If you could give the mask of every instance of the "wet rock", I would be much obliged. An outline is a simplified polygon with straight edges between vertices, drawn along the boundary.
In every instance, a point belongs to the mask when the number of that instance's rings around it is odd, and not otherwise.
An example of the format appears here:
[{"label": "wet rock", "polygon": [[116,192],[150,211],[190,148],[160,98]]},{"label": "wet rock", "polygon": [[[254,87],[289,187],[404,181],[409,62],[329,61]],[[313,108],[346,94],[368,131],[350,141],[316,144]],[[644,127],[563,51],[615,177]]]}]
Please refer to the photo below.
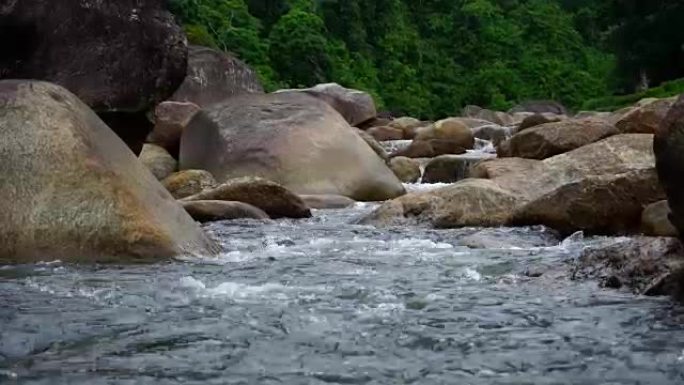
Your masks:
[{"label": "wet rock", "polygon": [[333,195],[300,195],[300,197],[309,208],[314,209],[338,209],[347,208],[353,206],[356,202],[349,198],[343,196]]},{"label": "wet rock", "polygon": [[413,159],[405,157],[393,157],[390,162],[390,167],[397,177],[404,183],[415,183],[419,181],[421,177],[421,171],[419,162]]},{"label": "wet rock", "polygon": [[284,217],[291,218],[307,218],[311,216],[310,210],[301,198],[287,189],[277,183],[256,177],[244,177],[229,180],[218,186],[183,199],[183,201],[204,201],[211,200],[234,201],[243,202],[254,206],[266,212],[270,217],[275,219]]},{"label": "wet rock", "polygon": [[440,140],[446,140],[455,142],[460,147],[467,149],[473,149],[475,141],[474,136],[470,128],[469,128],[457,120],[453,119],[446,119],[437,122],[430,126],[421,128],[416,133],[415,140],[422,140],[424,141],[437,139]]},{"label": "wet rock", "polygon": [[572,278],[576,280],[598,280],[602,286],[615,289],[624,288],[637,294],[656,295],[676,295],[681,293],[681,286],[682,282],[680,274],[681,269],[684,264],[684,250],[681,243],[676,238],[654,237],[633,237],[609,241],[584,248],[571,267]]},{"label": "wet rock", "polygon": [[258,208],[242,202],[230,201],[204,200],[206,201],[181,201],[182,206],[191,217],[197,221],[202,223],[225,220],[247,219],[267,220],[271,218],[265,212]]},{"label": "wet rock", "polygon": [[481,139],[489,141],[495,146],[497,146],[508,139],[510,135],[510,130],[509,128],[491,124],[489,124],[472,129],[472,133],[476,139]]},{"label": "wet rock", "polygon": [[448,140],[432,139],[430,140],[413,140],[410,145],[406,148],[390,155],[391,158],[396,157],[421,158],[432,158],[440,155],[451,154],[462,154],[466,152],[464,148],[460,146],[458,142]]},{"label": "wet rock", "polygon": [[355,126],[375,118],[377,113],[373,98],[367,93],[362,91],[346,88],[334,83],[318,84],[312,88],[292,90],[282,90],[276,92],[301,92],[315,97],[327,103],[340,113],[350,125]]},{"label": "wet rock", "polygon": [[638,105],[629,109],[625,114],[617,114],[615,125],[620,132],[625,133],[643,133],[654,134],[659,126],[674,103],[676,99],[669,98],[667,99],[655,99],[643,101]]},{"label": "wet rock", "polygon": [[665,189],[672,212],[670,219],[672,223],[678,230],[680,234],[684,234],[684,178],[681,178],[684,174],[684,96],[681,96],[670,110],[659,126],[654,139],[654,149],[656,157],[657,167],[660,182]]},{"label": "wet rock", "polygon": [[163,148],[153,144],[145,144],[139,156],[140,161],[147,167],[158,180],[162,180],[169,176],[176,171],[178,165],[176,160]]},{"label": "wet rock", "polygon": [[667,201],[663,200],[649,205],[644,208],[641,218],[641,231],[645,234],[651,236],[656,236],[677,237],[678,235],[677,229],[673,226],[669,219],[669,216],[671,212]]},{"label": "wet rock", "polygon": [[467,179],[453,185],[425,193],[409,194],[385,203],[368,216],[363,219],[362,223],[384,226],[425,225],[440,228],[474,226],[493,227],[505,225],[516,206],[520,204],[521,198],[510,192],[503,189],[491,180],[481,179]]},{"label": "wet rock", "polygon": [[498,152],[500,157],[518,157],[532,159],[545,159],[589,144],[618,133],[616,128],[602,120],[586,119],[588,120],[570,120],[553,123],[549,123],[527,129],[514,135],[506,147],[500,147]]},{"label": "wet rock", "polygon": [[362,201],[372,201],[389,199],[406,193],[401,183],[382,160],[372,150],[353,128],[329,105],[311,96],[299,93],[260,94],[237,96],[209,107],[197,114],[183,134],[181,142],[180,169],[205,169],[213,174],[219,182],[242,176],[258,176],[275,182],[299,194],[324,194],[341,195]]},{"label": "wet rock", "polygon": [[256,93],[257,94],[263,93],[263,89],[255,72],[240,60],[228,53],[201,46],[188,46],[187,74],[181,85],[168,100],[180,102],[191,102],[203,108],[237,95]]},{"label": "wet rock", "polygon": [[4,198],[0,206],[3,214],[0,218],[0,264],[15,263],[34,263],[48,258],[71,262],[107,262],[124,263],[153,262],[181,255],[212,256],[217,252],[217,247],[126,146],[85,104],[64,88],[48,83],[33,81],[6,80],[0,82],[0,169],[3,181],[0,185],[0,193]]},{"label": "wet rock", "polygon": [[187,49],[185,35],[161,0],[141,1],[128,0],[114,1],[22,0],[18,1],[4,1],[0,9],[0,36],[10,36],[21,43],[5,46],[0,57],[0,78],[33,79],[50,81],[68,89],[94,110],[137,154],[151,128],[145,117],[145,112],[171,95],[181,83],[186,73],[187,61]]},{"label": "wet rock", "polygon": [[173,197],[177,199],[185,198],[199,193],[206,190],[215,188],[218,184],[212,174],[203,170],[184,170],[173,174],[163,180],[162,183],[166,189],[170,192]]},{"label": "wet rock", "polygon": [[442,155],[431,160],[426,166],[422,181],[424,183],[453,183],[468,177],[470,167],[473,163],[473,159],[464,156],[456,155]]},{"label": "wet rock", "polygon": [[147,138],[147,142],[160,146],[167,150],[174,158],[178,158],[179,152],[180,140],[183,132],[193,117],[201,108],[195,104],[188,102],[167,102],[159,103],[155,110],[154,121],[154,128]]},{"label": "wet rock", "polygon": [[401,129],[384,126],[370,128],[366,132],[369,134],[377,141],[385,141],[400,140],[404,139],[404,133]]}]

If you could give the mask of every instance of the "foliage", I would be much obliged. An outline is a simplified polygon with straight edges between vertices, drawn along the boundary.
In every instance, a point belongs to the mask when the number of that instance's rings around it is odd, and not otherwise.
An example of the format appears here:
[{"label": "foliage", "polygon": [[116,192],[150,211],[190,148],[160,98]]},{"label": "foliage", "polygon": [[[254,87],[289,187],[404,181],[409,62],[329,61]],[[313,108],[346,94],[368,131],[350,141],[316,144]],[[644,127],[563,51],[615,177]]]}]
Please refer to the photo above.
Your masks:
[{"label": "foliage", "polygon": [[[682,32],[677,29],[673,18],[684,16],[678,0],[664,0],[646,3],[638,0],[398,0],[170,0],[172,10],[184,24],[190,41],[233,52],[257,70],[269,90],[282,87],[302,87],[331,81],[370,92],[382,108],[423,118],[435,118],[457,113],[465,105],[472,104],[504,110],[526,99],[554,99],[576,109],[587,105],[586,101],[607,97],[617,90],[631,91],[645,73],[654,83],[684,75],[684,59],[681,54]],[[651,32],[660,37],[659,43],[649,40]],[[650,16],[644,21],[639,11]]]},{"label": "foliage", "polygon": [[684,94],[684,79],[679,79],[662,83],[660,86],[632,94],[619,96],[611,96],[588,100],[581,105],[583,110],[604,111],[614,111],[632,105],[645,98],[666,98],[682,94]]}]

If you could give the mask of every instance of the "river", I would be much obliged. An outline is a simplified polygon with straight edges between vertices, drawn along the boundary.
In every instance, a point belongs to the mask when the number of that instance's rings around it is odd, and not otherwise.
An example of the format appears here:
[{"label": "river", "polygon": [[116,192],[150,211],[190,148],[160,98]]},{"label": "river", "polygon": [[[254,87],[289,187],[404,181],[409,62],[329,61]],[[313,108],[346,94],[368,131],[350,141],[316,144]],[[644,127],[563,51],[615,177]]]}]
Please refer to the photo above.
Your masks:
[{"label": "river", "polygon": [[[595,282],[574,282],[557,273],[589,242],[616,242],[608,238],[558,240],[553,232],[543,228],[433,230],[409,228],[383,229],[353,224],[374,206],[360,203],[354,209],[317,211],[312,219],[300,221],[282,220],[267,224],[245,221],[214,223],[206,228],[223,243],[221,259],[209,261],[185,260],[146,266],[72,266],[55,261],[36,265],[0,267],[0,383],[43,384],[582,384],[684,384],[684,309],[665,298],[648,298],[599,288]],[[550,271],[540,277],[530,271]]]}]

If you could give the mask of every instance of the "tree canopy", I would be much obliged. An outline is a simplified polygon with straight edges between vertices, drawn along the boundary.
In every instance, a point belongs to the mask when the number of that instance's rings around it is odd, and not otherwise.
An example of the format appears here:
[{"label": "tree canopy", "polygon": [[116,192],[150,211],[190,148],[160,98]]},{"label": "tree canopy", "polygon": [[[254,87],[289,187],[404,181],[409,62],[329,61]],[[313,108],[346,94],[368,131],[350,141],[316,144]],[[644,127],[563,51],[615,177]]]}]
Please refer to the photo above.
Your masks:
[{"label": "tree canopy", "polygon": [[268,89],[309,86],[323,82],[334,81],[346,86],[367,90],[374,95],[381,108],[425,118],[452,115],[469,103],[502,110],[527,99],[554,99],[572,107],[580,107],[584,101],[618,92],[632,92],[643,82],[653,85],[684,75],[684,32],[676,28],[675,20],[684,15],[684,5],[677,0],[650,2],[638,0],[611,0],[599,2],[592,0],[170,0],[171,9],[183,24],[192,42],[233,52],[256,69]]}]

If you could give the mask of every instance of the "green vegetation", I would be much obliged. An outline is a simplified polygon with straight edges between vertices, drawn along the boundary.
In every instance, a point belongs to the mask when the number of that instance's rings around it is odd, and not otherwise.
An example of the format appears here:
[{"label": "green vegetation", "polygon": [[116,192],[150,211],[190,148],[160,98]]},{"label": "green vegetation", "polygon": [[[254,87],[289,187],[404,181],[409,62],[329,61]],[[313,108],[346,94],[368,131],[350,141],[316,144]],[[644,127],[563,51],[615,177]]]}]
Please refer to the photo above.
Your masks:
[{"label": "green vegetation", "polygon": [[[371,92],[381,108],[425,118],[452,115],[469,103],[504,110],[521,101],[531,99],[554,99],[574,108],[609,108],[623,104],[623,98],[608,97],[615,93],[631,93],[638,87],[684,76],[683,30],[676,30],[676,21],[684,15],[684,6],[677,0],[664,0],[649,3],[637,0],[236,0],[169,0],[172,10],[184,25],[191,42],[233,52],[258,71],[267,89],[308,86],[330,81]],[[664,84],[665,91],[651,91],[657,94],[670,92],[673,86]]]},{"label": "green vegetation", "polygon": [[603,111],[614,111],[632,105],[645,98],[666,98],[682,94],[684,94],[684,78],[672,81],[663,83],[659,86],[643,91],[631,94],[618,96],[609,96],[595,99],[591,99],[582,104],[582,110]]}]

